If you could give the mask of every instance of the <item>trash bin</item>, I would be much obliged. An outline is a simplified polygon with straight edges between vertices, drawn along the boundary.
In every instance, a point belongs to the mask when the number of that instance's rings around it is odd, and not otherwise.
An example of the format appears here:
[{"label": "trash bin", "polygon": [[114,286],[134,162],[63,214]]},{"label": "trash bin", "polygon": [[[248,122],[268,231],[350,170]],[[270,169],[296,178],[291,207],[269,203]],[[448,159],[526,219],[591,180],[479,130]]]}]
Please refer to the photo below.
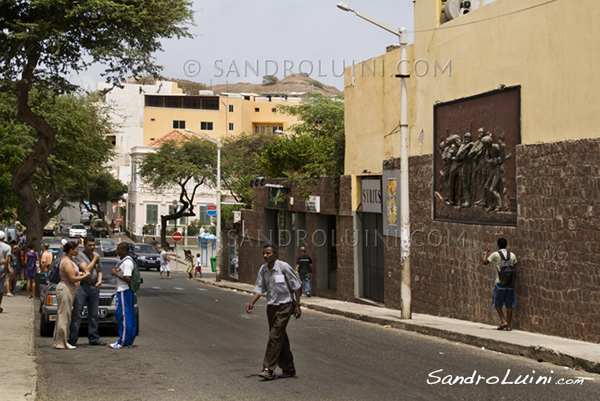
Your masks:
[{"label": "trash bin", "polygon": [[212,272],[216,272],[216,256],[211,256],[210,260],[211,266],[211,268]]}]

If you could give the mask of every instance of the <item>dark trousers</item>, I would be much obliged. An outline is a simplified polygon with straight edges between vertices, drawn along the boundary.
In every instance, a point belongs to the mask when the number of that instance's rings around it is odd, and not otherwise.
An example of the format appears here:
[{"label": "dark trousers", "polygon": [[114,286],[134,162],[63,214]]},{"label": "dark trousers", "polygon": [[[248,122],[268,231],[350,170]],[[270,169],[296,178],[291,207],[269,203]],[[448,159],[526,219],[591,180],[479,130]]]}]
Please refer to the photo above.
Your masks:
[{"label": "dark trousers", "polygon": [[293,303],[279,305],[267,305],[267,314],[269,326],[269,339],[266,352],[263,363],[263,367],[272,371],[278,366],[284,371],[290,371],[295,370],[292,353],[291,353],[289,340],[286,332],[286,328],[294,309]]},{"label": "dark trousers", "polygon": [[73,309],[72,311],[68,342],[73,345],[77,344],[82,318],[82,313],[84,306],[87,306],[87,319],[88,337],[89,343],[94,343],[100,341],[99,332],[99,318],[98,314],[99,310],[99,287],[82,282],[80,287],[75,296],[73,303]]}]

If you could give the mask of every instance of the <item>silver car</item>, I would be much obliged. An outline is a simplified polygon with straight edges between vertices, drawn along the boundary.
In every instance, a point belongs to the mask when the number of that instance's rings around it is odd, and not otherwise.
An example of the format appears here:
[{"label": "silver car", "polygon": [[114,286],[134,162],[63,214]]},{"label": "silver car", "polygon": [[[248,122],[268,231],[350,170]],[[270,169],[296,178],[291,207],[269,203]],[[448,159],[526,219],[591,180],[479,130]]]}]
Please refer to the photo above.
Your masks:
[{"label": "silver car", "polygon": [[[100,287],[99,302],[99,323],[101,327],[106,326],[111,326],[118,330],[115,316],[116,304],[116,278],[110,274],[110,271],[117,266],[119,259],[112,258],[100,257],[103,273],[102,286]],[[56,284],[48,283],[42,291],[40,310],[40,335],[48,337],[53,335],[54,327],[57,317],[57,309]],[[136,336],[139,332],[140,323],[138,303],[136,294],[134,294],[136,325]],[[82,325],[87,325],[87,307],[84,307],[82,314]],[[61,252],[54,263],[58,263],[64,254]]]}]

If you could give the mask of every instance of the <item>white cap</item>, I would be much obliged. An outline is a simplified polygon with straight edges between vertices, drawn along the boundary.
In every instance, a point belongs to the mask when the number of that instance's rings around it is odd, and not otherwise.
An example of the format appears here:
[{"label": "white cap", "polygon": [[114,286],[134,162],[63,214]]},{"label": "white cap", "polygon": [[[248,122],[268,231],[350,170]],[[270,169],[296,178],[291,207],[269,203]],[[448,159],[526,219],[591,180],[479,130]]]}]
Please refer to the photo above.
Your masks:
[{"label": "white cap", "polygon": [[4,232],[5,231],[0,230],[0,240],[4,240],[6,236]]}]

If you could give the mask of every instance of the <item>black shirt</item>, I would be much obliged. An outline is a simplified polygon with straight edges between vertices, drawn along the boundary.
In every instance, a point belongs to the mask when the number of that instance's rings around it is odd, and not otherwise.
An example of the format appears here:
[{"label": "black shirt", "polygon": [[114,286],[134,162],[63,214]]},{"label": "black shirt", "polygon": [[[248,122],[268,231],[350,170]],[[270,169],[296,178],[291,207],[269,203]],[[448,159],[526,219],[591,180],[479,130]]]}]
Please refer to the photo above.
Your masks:
[{"label": "black shirt", "polygon": [[297,259],[297,265],[299,265],[298,272],[299,273],[312,273],[311,264],[313,263],[311,257],[305,254],[300,254]]}]

